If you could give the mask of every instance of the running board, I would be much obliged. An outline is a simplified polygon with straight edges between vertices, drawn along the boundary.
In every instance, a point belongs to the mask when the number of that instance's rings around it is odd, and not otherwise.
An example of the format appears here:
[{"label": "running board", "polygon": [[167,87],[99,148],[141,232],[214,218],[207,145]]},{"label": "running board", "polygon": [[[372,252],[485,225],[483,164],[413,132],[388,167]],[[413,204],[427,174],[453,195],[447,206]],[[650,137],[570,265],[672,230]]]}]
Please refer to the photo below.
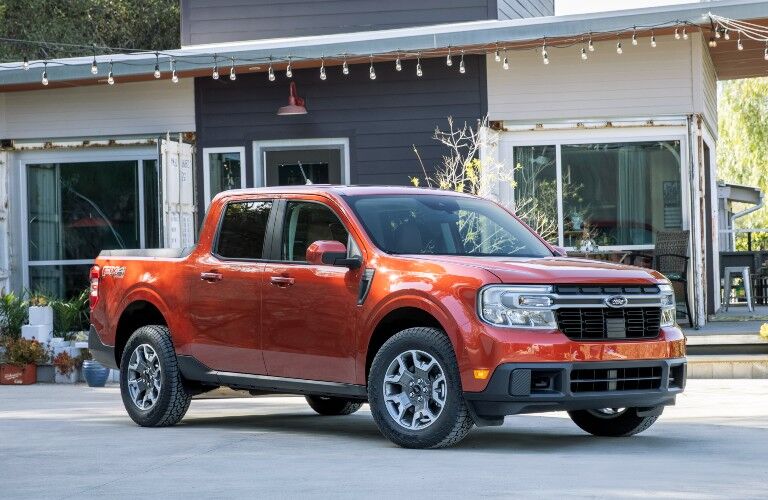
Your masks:
[{"label": "running board", "polygon": [[226,386],[236,389],[242,389],[278,393],[343,397],[363,400],[367,399],[367,391],[365,386],[361,385],[299,379],[212,370],[192,356],[177,355],[178,366],[185,379],[213,385]]}]

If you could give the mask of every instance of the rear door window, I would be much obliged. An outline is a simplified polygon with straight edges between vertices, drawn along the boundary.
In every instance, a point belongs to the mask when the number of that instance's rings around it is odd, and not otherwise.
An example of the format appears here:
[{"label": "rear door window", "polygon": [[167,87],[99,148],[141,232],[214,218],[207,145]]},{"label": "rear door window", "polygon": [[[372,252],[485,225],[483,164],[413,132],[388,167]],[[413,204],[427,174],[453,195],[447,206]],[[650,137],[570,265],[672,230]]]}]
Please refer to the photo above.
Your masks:
[{"label": "rear door window", "polygon": [[223,258],[236,259],[263,259],[264,243],[269,217],[273,201],[244,201],[242,202],[234,202],[227,204],[221,224],[217,241],[215,254]]}]

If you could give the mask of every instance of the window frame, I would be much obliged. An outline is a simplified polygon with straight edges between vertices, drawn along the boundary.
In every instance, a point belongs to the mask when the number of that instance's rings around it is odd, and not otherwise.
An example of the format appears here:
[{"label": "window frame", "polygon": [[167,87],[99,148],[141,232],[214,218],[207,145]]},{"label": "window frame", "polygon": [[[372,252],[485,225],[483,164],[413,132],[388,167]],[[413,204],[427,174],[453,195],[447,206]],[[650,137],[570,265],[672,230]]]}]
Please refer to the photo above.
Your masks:
[{"label": "window frame", "polygon": [[203,193],[205,204],[204,204],[206,212],[212,202],[210,176],[211,171],[210,158],[210,154],[223,153],[238,153],[240,156],[240,174],[241,178],[240,187],[242,189],[246,188],[246,171],[247,173],[245,147],[241,146],[233,147],[215,147],[203,148]]},{"label": "window frame", "polygon": [[[224,262],[259,262],[268,261],[268,257],[271,250],[272,229],[275,223],[276,210],[276,206],[279,201],[277,198],[270,197],[266,198],[257,198],[249,197],[245,198],[227,200],[221,210],[219,216],[217,223],[215,236],[212,242],[210,254],[217,259]],[[222,256],[218,252],[218,248],[222,229],[227,209],[231,204],[246,203],[253,203],[256,202],[271,202],[272,204],[265,228],[264,240],[260,258],[239,258]]]},{"label": "window frame", "polygon": [[[514,148],[519,147],[542,146],[554,146],[556,153],[557,205],[558,221],[558,238],[557,245],[574,252],[576,247],[564,247],[564,237],[562,157],[561,152],[562,146],[588,144],[621,143],[632,143],[654,141],[678,141],[680,145],[680,159],[679,172],[681,187],[681,212],[683,229],[690,229],[690,207],[685,201],[690,199],[689,158],[688,131],[685,125],[673,123],[668,125],[661,125],[650,127],[632,127],[593,129],[579,129],[575,128],[543,130],[539,131],[532,130],[512,132],[503,132],[500,137],[498,159],[510,168],[514,168]],[[653,250],[655,244],[643,244],[639,245],[610,245],[600,246],[600,250]],[[502,202],[514,203],[514,190],[499,186],[498,194]]]},{"label": "window frame", "polygon": [[[317,204],[323,206],[332,212],[338,219],[348,234],[348,238],[353,240],[360,254],[360,258],[364,259],[364,250],[355,237],[349,226],[335,209],[327,203],[321,200],[302,197],[290,197],[278,199],[279,206],[276,211],[273,205],[274,220],[271,227],[272,235],[269,256],[269,262],[294,265],[313,265],[305,260],[299,261],[286,260],[282,258],[282,239],[286,221],[287,213],[287,204],[290,202],[300,202]],[[347,252],[348,257],[351,247],[348,241],[345,245]],[[337,266],[323,265],[330,267],[335,267]]]},{"label": "window frame", "polygon": [[253,186],[258,187],[266,187],[266,167],[265,156],[268,151],[275,151],[301,149],[326,149],[339,150],[341,163],[340,169],[341,185],[350,184],[350,140],[346,137],[338,137],[334,138],[313,138],[258,141],[253,141]]}]

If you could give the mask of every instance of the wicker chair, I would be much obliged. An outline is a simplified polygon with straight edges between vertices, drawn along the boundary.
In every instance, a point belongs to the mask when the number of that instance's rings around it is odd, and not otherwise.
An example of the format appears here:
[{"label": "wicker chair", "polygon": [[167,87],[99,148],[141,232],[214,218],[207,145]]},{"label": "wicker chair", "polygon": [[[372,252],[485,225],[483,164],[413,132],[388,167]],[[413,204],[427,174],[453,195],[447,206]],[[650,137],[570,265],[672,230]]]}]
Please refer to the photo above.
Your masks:
[{"label": "wicker chair", "polygon": [[681,231],[657,231],[653,261],[653,268],[667,277],[672,283],[681,285],[686,311],[687,319],[690,325],[694,324],[688,296],[688,282],[687,277],[689,258],[689,240],[690,234],[688,230]]}]

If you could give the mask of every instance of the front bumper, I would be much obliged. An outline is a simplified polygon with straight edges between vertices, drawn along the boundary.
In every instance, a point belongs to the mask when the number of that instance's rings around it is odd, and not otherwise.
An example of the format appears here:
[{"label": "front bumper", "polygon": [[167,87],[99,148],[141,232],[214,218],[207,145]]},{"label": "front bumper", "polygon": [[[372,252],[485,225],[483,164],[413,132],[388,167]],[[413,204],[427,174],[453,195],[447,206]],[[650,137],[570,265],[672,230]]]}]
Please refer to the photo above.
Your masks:
[{"label": "front bumper", "polygon": [[94,359],[106,367],[113,369],[118,369],[115,357],[115,351],[114,346],[107,345],[102,342],[94,326],[90,325],[88,341],[88,347]]},{"label": "front bumper", "polygon": [[554,411],[633,407],[647,408],[674,404],[676,395],[684,391],[686,376],[686,358],[669,359],[597,362],[545,363],[506,363],[497,367],[485,389],[480,392],[464,392],[465,398],[477,420],[496,421],[506,415]]}]

